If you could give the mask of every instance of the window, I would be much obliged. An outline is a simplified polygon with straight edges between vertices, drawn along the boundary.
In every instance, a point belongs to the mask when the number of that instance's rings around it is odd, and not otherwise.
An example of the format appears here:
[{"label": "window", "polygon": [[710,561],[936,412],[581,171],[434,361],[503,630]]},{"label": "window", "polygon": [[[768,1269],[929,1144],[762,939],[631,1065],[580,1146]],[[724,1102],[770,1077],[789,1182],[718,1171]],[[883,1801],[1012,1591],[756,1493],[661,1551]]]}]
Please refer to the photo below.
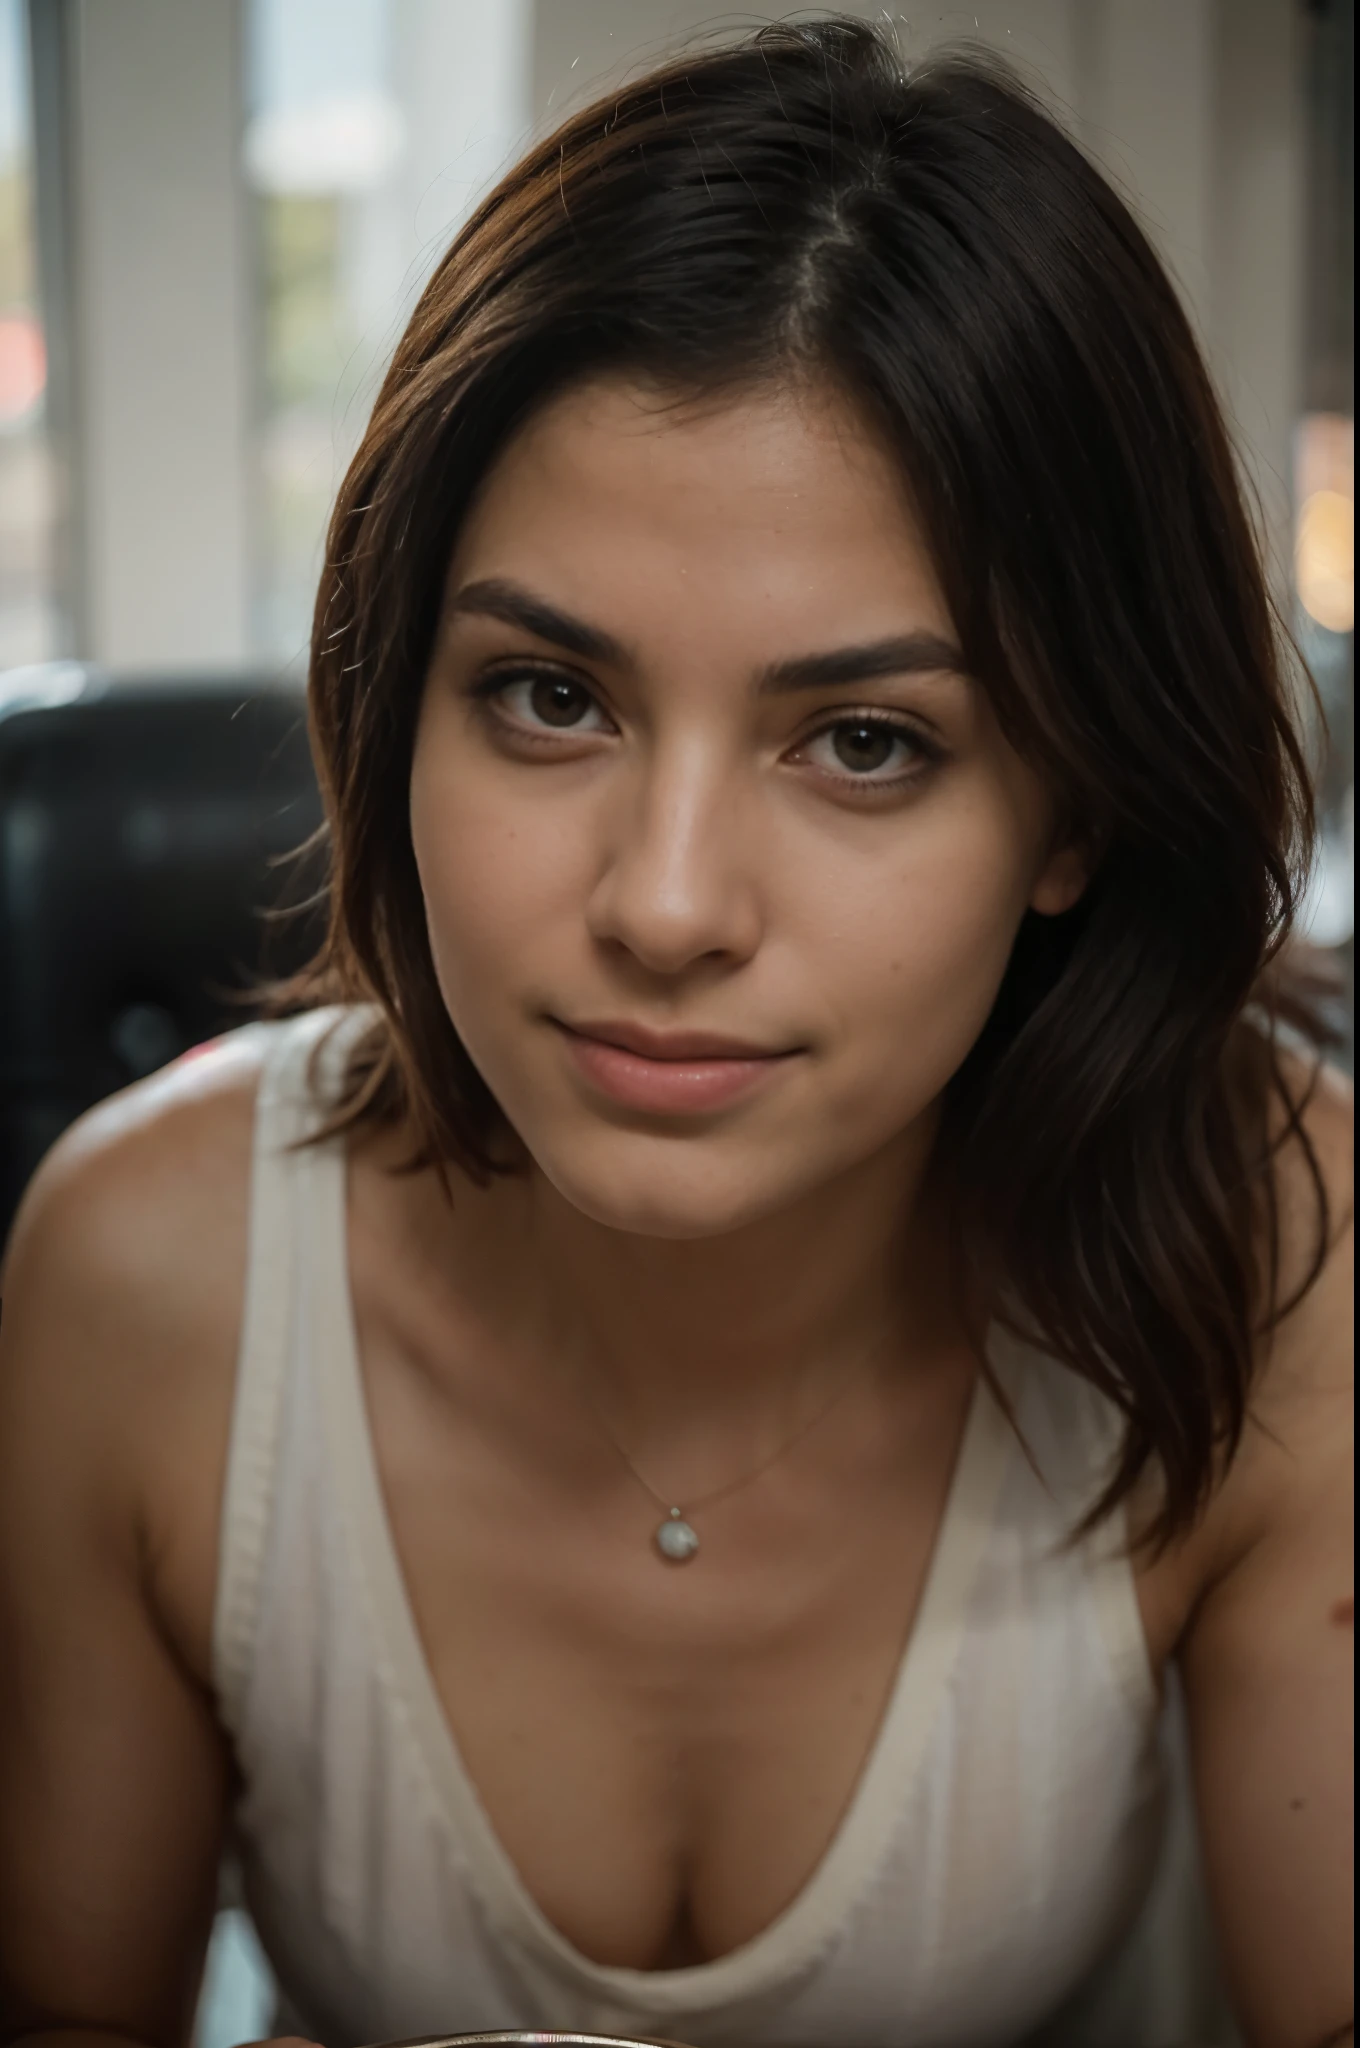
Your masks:
[{"label": "window", "polygon": [[1304,916],[1311,939],[1318,945],[1338,948],[1352,939],[1354,918],[1352,639],[1354,619],[1353,419],[1336,413],[1311,413],[1300,422],[1295,441],[1295,577],[1298,639],[1318,689],[1326,730],[1318,783],[1321,835],[1318,860]]},{"label": "window", "polygon": [[1353,976],[1354,881],[1353,877],[1354,441],[1353,400],[1354,8],[1351,0],[1312,0],[1304,13],[1305,209],[1304,412],[1295,432],[1294,463],[1296,626],[1301,647],[1318,687],[1326,731],[1315,736],[1322,844],[1302,922],[1316,944],[1338,948],[1349,979]]},{"label": "window", "polygon": [[255,247],[260,359],[260,528],[255,635],[259,651],[270,660],[289,661],[305,649],[326,521],[342,473],[359,439],[383,369],[422,283],[471,205],[528,137],[531,0],[253,0],[248,12],[246,178],[255,196]]},{"label": "window", "polygon": [[45,659],[59,651],[54,589],[54,484],[45,408],[47,355],[38,297],[30,75],[23,0],[0,0],[0,668]]}]

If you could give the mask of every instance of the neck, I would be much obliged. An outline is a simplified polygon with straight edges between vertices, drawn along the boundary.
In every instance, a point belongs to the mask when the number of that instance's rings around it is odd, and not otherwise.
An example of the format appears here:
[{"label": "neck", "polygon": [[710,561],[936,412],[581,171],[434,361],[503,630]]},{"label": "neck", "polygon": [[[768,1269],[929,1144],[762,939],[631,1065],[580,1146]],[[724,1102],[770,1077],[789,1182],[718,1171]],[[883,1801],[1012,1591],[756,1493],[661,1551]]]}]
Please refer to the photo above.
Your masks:
[{"label": "neck", "polygon": [[639,1456],[662,1443],[684,1462],[686,1439],[699,1454],[717,1433],[758,1455],[807,1420],[851,1375],[879,1373],[934,1345],[947,1322],[946,1263],[939,1217],[929,1200],[926,1175],[932,1132],[920,1132],[779,1213],[715,1237],[676,1241],[619,1232],[582,1215],[536,1173],[523,1185],[524,1219],[520,1271],[535,1275],[524,1309],[540,1339],[578,1379],[582,1393]]}]

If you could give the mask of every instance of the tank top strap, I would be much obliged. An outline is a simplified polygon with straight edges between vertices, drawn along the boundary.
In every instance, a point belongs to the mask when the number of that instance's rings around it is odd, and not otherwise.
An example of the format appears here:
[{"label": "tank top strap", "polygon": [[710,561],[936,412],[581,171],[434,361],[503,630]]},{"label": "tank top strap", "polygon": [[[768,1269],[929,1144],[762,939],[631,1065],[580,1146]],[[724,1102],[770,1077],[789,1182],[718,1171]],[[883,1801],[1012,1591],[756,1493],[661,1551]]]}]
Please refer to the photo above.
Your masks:
[{"label": "tank top strap", "polygon": [[1004,1363],[1001,1375],[1014,1420],[1018,1444],[1037,1487],[1029,1513],[1037,1537],[1042,1532],[1043,1554],[1055,1564],[1067,1552],[1077,1563],[1092,1615],[1102,1635],[1112,1672],[1136,1722],[1155,1717],[1161,1705],[1160,1684],[1152,1665],[1138,1600],[1131,1518],[1123,1502],[1093,1530],[1079,1537],[1079,1529],[1113,1475],[1123,1439],[1125,1419],[1112,1401],[1072,1370],[1033,1347],[1008,1339],[997,1354]]},{"label": "tank top strap", "polygon": [[[369,1014],[330,1006],[273,1025],[247,1027],[267,1037],[255,1103],[245,1290],[221,1519],[213,1640],[214,1681],[223,1723],[236,1739],[242,1731],[276,1476],[286,1377],[291,1355],[305,1212],[323,1181],[344,1174],[343,1142],[304,1145],[331,1094],[358,1026],[367,1022]],[[326,1280],[343,1286],[343,1240],[333,1248],[338,1270]]]}]

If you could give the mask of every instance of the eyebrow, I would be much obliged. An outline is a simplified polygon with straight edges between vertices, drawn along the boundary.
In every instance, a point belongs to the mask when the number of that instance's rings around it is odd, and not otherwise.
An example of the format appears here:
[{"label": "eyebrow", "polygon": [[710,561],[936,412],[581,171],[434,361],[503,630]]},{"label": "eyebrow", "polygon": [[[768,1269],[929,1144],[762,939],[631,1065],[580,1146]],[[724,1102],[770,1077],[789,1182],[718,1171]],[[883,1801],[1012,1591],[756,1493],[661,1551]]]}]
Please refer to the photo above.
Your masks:
[{"label": "eyebrow", "polygon": [[509,580],[492,577],[465,585],[452,599],[450,614],[492,617],[508,625],[518,627],[581,658],[621,667],[628,665],[629,657],[624,645],[603,630],[576,619]]},{"label": "eyebrow", "polygon": [[772,664],[761,673],[760,686],[762,693],[774,694],[839,687],[905,674],[948,673],[966,679],[965,659],[957,646],[942,636],[924,629],[868,643],[784,660]]},{"label": "eyebrow", "polygon": [[[945,636],[926,630],[919,630],[863,644],[783,659],[765,667],[757,684],[762,694],[783,694],[846,686],[903,674],[947,673],[966,680],[967,672],[961,650]],[[631,661],[625,645],[602,629],[575,618],[507,579],[487,578],[466,585],[451,599],[450,614],[493,617],[587,660],[625,668]]]}]

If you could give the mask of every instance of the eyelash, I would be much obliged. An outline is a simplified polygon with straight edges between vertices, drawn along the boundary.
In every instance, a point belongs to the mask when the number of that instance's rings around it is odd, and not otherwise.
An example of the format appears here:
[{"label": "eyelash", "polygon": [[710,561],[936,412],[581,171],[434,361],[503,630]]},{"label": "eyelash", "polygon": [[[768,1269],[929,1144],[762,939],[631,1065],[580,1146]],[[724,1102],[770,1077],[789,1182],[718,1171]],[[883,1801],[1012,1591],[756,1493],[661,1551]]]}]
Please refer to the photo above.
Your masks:
[{"label": "eyelash", "polygon": [[[946,748],[910,721],[888,715],[878,708],[849,706],[805,735],[792,751],[803,755],[816,741],[844,728],[868,728],[911,746],[916,758],[905,770],[883,778],[824,769],[819,772],[861,801],[898,790],[920,779],[946,759]],[[511,728],[517,738],[532,745],[554,746],[560,736],[570,737],[573,729],[534,728],[510,719],[498,706],[514,686],[552,680],[568,682],[582,691],[606,717],[593,690],[582,679],[552,667],[519,666],[509,671],[495,671],[476,680],[468,693],[481,712],[499,720],[501,729]]]}]

